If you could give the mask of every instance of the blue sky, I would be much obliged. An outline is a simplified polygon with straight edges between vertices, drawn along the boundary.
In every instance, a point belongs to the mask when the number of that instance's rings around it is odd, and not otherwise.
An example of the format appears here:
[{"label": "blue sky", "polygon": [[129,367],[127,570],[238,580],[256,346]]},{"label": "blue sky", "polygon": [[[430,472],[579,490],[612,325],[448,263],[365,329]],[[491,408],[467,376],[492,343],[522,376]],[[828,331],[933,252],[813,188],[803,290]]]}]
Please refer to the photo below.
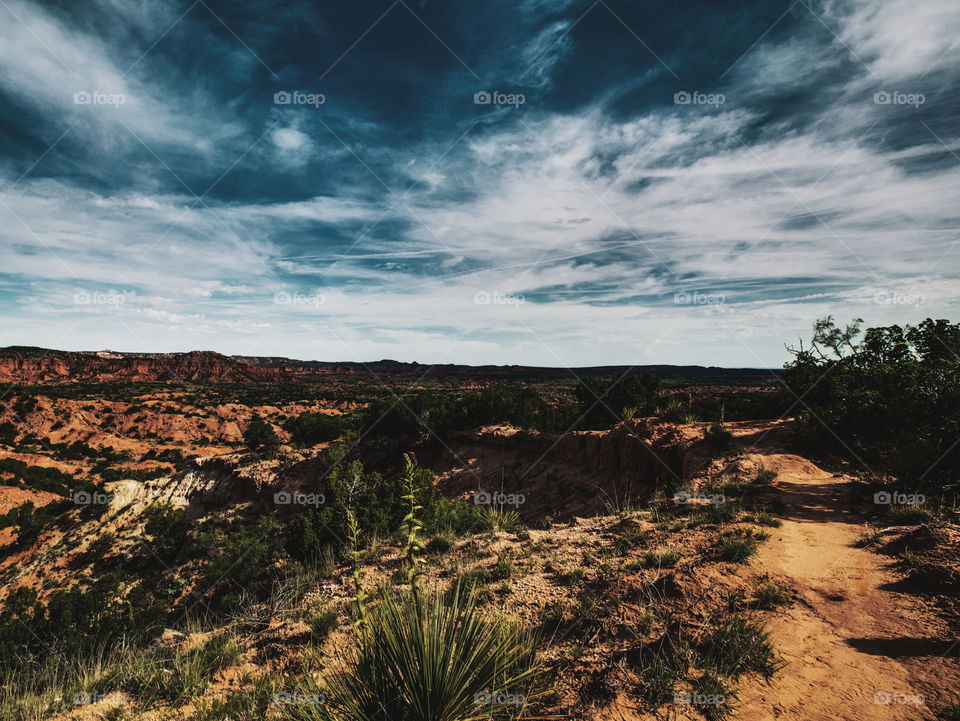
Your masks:
[{"label": "blue sky", "polygon": [[362,0],[353,3],[130,0],[26,2],[0,2],[0,344],[134,351],[215,350],[226,353],[340,360],[400,359],[428,362],[576,365],[670,363],[778,367],[789,343],[819,316],[862,317],[871,325],[912,322],[927,316],[956,318],[960,291],[960,124],[960,15],[953,0],[775,0],[727,2]]}]

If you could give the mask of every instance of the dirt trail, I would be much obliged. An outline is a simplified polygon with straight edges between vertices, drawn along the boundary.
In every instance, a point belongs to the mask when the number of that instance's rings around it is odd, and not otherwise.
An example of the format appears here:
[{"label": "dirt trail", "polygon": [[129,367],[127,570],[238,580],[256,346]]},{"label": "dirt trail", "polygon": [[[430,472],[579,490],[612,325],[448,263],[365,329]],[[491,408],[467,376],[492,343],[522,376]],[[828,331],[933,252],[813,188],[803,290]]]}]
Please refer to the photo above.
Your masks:
[{"label": "dirt trail", "polygon": [[754,567],[788,583],[798,594],[797,602],[778,613],[768,626],[774,643],[788,665],[768,683],[750,682],[743,685],[736,719],[746,721],[777,719],[868,721],[932,718],[930,705],[939,706],[960,689],[960,665],[957,661],[956,635],[917,597],[890,589],[901,578],[888,557],[850,546],[863,529],[864,519],[850,512],[843,485],[848,479],[835,477],[804,458],[787,452],[785,435],[778,428],[765,436],[761,425],[743,424],[735,431],[750,463],[777,471],[776,490],[786,507],[780,516],[783,524],[762,547]]}]

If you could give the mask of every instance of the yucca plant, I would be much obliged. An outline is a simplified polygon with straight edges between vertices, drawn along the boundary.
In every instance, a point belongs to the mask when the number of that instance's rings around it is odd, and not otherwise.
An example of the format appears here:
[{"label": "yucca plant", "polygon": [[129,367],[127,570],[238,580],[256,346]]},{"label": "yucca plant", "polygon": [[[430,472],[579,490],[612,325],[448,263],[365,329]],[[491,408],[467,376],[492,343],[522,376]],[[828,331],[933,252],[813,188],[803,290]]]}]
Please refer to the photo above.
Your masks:
[{"label": "yucca plant", "polygon": [[535,660],[535,642],[532,635],[502,616],[484,616],[476,608],[475,596],[471,590],[457,591],[445,601],[439,594],[388,591],[368,612],[368,624],[361,629],[356,649],[344,666],[327,677],[325,692],[327,703],[323,706],[302,706],[288,710],[288,716],[302,721],[472,721],[489,718],[509,707],[511,718],[523,718],[524,707],[541,675]]},{"label": "yucca plant", "polygon": [[484,530],[491,533],[501,532],[512,533],[518,532],[523,526],[520,514],[514,510],[506,511],[501,507],[492,506],[484,508],[483,515]]}]

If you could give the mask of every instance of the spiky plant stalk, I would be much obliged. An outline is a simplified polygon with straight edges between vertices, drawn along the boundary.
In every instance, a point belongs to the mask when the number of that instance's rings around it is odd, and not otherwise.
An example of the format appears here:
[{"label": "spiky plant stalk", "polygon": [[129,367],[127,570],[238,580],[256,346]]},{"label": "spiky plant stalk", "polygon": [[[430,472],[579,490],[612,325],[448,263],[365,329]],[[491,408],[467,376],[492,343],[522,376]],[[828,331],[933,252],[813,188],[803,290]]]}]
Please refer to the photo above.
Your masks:
[{"label": "spiky plant stalk", "polygon": [[408,565],[407,578],[415,598],[419,600],[419,590],[418,579],[422,572],[420,568],[422,561],[420,554],[423,548],[419,538],[419,533],[423,527],[417,516],[417,511],[422,510],[422,506],[417,503],[415,481],[416,463],[411,454],[404,454],[405,465],[403,479],[407,493],[401,498],[408,503],[409,510],[403,521],[406,537],[405,557]]},{"label": "spiky plant stalk", "polygon": [[350,548],[349,553],[352,565],[352,572],[354,587],[354,595],[352,600],[357,613],[357,620],[355,626],[358,630],[365,626],[367,621],[364,603],[366,596],[363,590],[362,581],[363,571],[361,563],[363,553],[359,547],[359,529],[356,516],[352,509],[348,508],[346,512],[347,518],[347,535]]}]

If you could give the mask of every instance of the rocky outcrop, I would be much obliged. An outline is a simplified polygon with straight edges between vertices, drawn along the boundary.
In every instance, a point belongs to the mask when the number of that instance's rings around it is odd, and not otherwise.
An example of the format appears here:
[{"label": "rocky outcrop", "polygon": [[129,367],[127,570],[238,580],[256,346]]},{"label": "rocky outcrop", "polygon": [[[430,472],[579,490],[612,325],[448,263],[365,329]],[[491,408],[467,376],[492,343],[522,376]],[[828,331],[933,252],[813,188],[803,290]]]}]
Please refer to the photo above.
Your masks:
[{"label": "rocky outcrop", "polygon": [[256,500],[270,492],[270,485],[273,481],[273,475],[255,467],[244,465],[242,454],[228,455],[196,459],[191,466],[167,478],[149,482],[148,486],[153,501],[165,501],[177,507],[205,507],[230,504]]},{"label": "rocky outcrop", "polygon": [[677,485],[684,477],[686,455],[703,435],[698,427],[667,424],[649,418],[619,424],[608,431],[579,431],[561,435],[518,430],[507,427],[490,427],[452,439],[447,448],[423,461],[435,470],[444,495],[471,497],[477,492],[501,492],[510,500],[517,501],[516,509],[529,522],[548,516],[559,519],[633,505],[648,498],[658,488]]}]

